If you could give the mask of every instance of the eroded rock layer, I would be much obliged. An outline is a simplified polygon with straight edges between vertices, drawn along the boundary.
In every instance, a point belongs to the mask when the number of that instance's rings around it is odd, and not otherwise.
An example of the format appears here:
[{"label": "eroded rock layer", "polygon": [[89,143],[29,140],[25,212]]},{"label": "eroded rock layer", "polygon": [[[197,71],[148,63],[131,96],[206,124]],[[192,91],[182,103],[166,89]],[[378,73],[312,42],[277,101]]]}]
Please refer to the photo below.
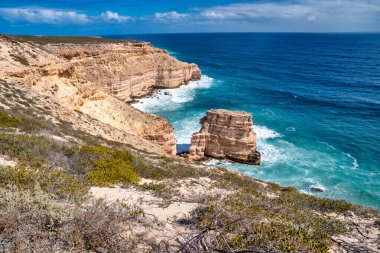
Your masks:
[{"label": "eroded rock layer", "polygon": [[[132,144],[131,135],[142,140],[140,146],[137,142],[135,147],[141,149],[151,149],[150,145],[144,145],[146,140],[157,146],[163,153],[176,155],[176,142],[173,132],[173,128],[164,118],[144,113],[135,109],[126,103],[133,100],[133,98],[145,95],[151,92],[153,88],[159,87],[174,88],[191,80],[200,78],[201,73],[197,65],[182,62],[169,55],[167,51],[156,48],[145,42],[116,41],[110,42],[99,39],[97,43],[50,43],[51,37],[39,37],[38,41],[45,40],[49,42],[35,45],[32,37],[27,38],[28,42],[16,37],[0,35],[0,78],[10,83],[23,86],[43,96],[47,96],[67,109],[85,114],[95,120],[124,132],[126,137],[119,141]],[[107,139],[112,139],[113,134],[99,129],[98,134]],[[76,38],[67,38],[67,40],[76,40]]]},{"label": "eroded rock layer", "polygon": [[247,113],[238,111],[220,110],[211,110],[207,111],[207,115],[201,119],[202,126],[200,131],[194,134],[191,141],[190,152],[189,159],[200,160],[207,156],[222,159],[230,159],[238,162],[250,164],[260,164],[260,154],[256,149],[256,135],[253,130],[252,125],[252,116]]}]

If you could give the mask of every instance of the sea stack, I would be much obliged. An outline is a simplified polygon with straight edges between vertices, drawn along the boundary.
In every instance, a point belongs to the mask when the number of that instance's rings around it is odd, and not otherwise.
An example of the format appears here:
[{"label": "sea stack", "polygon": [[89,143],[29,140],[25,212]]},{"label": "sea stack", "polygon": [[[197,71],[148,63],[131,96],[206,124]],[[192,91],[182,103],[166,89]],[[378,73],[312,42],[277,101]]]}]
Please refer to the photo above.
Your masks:
[{"label": "sea stack", "polygon": [[242,163],[258,165],[260,164],[260,154],[256,148],[256,136],[252,126],[252,116],[245,112],[220,109],[216,110],[208,110],[206,116],[201,119],[201,130],[198,132],[193,134],[189,151],[189,158],[193,160],[200,160],[206,157],[212,157],[220,159],[228,159]]}]

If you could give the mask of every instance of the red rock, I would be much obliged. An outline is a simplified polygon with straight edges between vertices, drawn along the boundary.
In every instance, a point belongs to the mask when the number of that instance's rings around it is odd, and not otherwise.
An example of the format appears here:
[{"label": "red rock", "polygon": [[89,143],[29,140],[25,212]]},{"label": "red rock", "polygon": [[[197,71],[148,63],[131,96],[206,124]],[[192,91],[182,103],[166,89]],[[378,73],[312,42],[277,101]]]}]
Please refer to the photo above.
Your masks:
[{"label": "red rock", "polygon": [[195,160],[202,160],[205,156],[223,159],[228,159],[243,163],[259,165],[260,163],[260,154],[256,149],[256,135],[253,130],[252,123],[252,116],[247,113],[239,111],[232,111],[220,109],[218,110],[208,110],[206,117],[202,118],[201,121],[202,126],[201,130],[193,135],[191,142],[189,158]]}]

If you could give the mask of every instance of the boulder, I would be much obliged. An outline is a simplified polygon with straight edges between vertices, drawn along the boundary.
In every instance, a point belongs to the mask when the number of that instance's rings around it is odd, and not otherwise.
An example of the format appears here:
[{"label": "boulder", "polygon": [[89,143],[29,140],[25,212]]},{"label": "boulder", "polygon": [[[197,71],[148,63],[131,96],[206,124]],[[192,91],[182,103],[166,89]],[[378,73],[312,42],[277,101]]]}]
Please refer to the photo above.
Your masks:
[{"label": "boulder", "polygon": [[189,151],[189,158],[193,160],[200,160],[206,157],[211,157],[221,159],[228,159],[242,163],[258,165],[260,164],[260,154],[256,148],[256,136],[252,126],[252,116],[245,112],[219,109],[217,110],[211,110],[207,111],[207,115],[201,119],[201,130],[198,132],[193,134]]}]

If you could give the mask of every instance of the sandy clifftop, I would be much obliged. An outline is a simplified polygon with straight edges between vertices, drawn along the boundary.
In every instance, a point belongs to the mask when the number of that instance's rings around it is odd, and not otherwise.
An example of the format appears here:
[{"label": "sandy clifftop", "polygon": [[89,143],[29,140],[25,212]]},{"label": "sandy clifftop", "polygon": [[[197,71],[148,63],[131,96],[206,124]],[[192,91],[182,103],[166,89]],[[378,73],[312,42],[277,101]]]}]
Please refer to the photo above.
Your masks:
[{"label": "sandy clifftop", "polygon": [[[164,50],[155,48],[148,43],[123,41],[88,43],[83,42],[63,43],[34,43],[34,38],[23,39],[1,35],[0,40],[0,78],[8,82],[25,87],[41,95],[49,97],[67,109],[88,115],[94,120],[111,126],[126,133],[142,139],[141,144],[135,144],[136,148],[143,149],[152,149],[143,144],[147,140],[158,147],[152,151],[174,155],[176,152],[173,128],[166,120],[161,117],[144,113],[133,108],[126,103],[136,97],[148,94],[156,87],[174,88],[191,80],[200,78],[201,73],[197,65],[182,62],[172,57]],[[114,140],[111,134],[107,135],[102,131],[98,131],[100,135],[105,138]],[[119,137],[117,140],[128,144],[131,140],[127,137],[123,138]],[[38,37],[39,42],[45,37]]]}]

